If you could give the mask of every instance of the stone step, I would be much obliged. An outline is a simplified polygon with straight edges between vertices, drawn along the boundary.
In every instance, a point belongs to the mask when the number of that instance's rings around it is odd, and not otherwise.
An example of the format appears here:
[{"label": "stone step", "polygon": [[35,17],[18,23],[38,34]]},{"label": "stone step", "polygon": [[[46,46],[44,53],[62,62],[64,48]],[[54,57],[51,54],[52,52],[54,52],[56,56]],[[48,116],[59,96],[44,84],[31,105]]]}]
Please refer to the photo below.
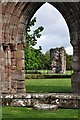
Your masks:
[{"label": "stone step", "polygon": [[57,110],[58,109],[58,105],[45,104],[37,103],[39,104],[35,104],[33,107],[33,109],[42,110]]}]

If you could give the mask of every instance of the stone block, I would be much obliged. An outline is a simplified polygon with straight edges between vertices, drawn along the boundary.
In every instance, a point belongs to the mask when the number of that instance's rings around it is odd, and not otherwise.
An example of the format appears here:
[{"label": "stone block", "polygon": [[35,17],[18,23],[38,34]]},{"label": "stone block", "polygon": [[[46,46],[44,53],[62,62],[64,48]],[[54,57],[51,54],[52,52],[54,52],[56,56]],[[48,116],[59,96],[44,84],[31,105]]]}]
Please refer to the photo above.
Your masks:
[{"label": "stone block", "polygon": [[17,90],[17,81],[15,81],[13,80],[11,85],[13,89]]},{"label": "stone block", "polygon": [[16,56],[16,51],[12,51],[11,53],[11,57],[12,59],[16,59],[17,55]]},{"label": "stone block", "polygon": [[23,62],[22,58],[23,56],[23,51],[21,50],[17,50],[17,70],[22,70]]},{"label": "stone block", "polygon": [[23,81],[17,81],[17,88],[20,89],[24,89],[25,85],[25,82]]},{"label": "stone block", "polygon": [[14,72],[12,75],[12,79],[17,80],[24,80],[25,78],[25,74],[21,72]]},{"label": "stone block", "polygon": [[17,59],[17,66],[16,66],[18,71],[21,71],[22,69],[22,59]]},{"label": "stone block", "polygon": [[11,66],[16,66],[16,59],[11,59]]},{"label": "stone block", "polygon": [[32,107],[35,109],[40,110],[54,110],[58,109],[58,105],[54,105],[46,104],[36,104]]},{"label": "stone block", "polygon": [[14,71],[16,70],[16,66],[11,66],[11,70],[15,70]]},{"label": "stone block", "polygon": [[1,71],[1,81],[4,81],[5,80],[5,76],[4,69],[2,73]]},{"label": "stone block", "polygon": [[21,59],[22,57],[22,50],[18,50],[16,51],[17,59]]},{"label": "stone block", "polygon": [[21,94],[22,93],[26,93],[26,90],[24,89],[19,89],[18,87],[17,91],[18,95],[20,93]]}]

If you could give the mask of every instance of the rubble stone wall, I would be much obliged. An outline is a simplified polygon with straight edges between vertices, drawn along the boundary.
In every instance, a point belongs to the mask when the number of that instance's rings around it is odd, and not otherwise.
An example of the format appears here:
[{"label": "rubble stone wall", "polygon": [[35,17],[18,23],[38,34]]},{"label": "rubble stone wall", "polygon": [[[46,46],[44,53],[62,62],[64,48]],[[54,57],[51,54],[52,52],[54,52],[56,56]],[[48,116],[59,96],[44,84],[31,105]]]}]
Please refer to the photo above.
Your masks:
[{"label": "rubble stone wall", "polygon": [[50,108],[52,104],[53,108],[56,107],[56,106],[54,105],[58,105],[57,106],[57,107],[64,108],[80,108],[80,96],[76,95],[78,94],[64,93],[48,93],[50,94],[42,93],[38,93],[40,94],[34,93],[36,94],[32,93],[33,94],[28,93],[27,94],[23,95],[25,94],[20,95],[22,94],[7,95],[5,95],[1,96],[2,101],[2,105],[5,106],[20,106],[33,107],[33,109],[36,104],[36,107],[40,105],[44,110],[44,105],[50,109],[49,106]]},{"label": "rubble stone wall", "polygon": [[66,72],[66,52],[64,48],[65,47],[59,47],[61,48],[50,49],[50,53],[51,65],[52,73],[56,73],[65,74]]}]

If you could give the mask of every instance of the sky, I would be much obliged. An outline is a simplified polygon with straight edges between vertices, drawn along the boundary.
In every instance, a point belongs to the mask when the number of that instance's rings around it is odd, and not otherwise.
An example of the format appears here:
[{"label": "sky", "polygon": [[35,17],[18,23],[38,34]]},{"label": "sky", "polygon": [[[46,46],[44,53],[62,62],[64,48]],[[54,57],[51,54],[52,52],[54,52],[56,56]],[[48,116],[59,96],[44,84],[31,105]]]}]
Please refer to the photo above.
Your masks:
[{"label": "sky", "polygon": [[35,25],[32,29],[35,29],[39,27],[39,26],[43,26],[44,28],[44,32],[43,30],[41,38],[38,39],[37,44],[35,47],[35,48],[39,48],[37,47],[42,46],[42,52],[45,53],[46,51],[51,49],[52,48],[61,47],[61,46],[65,47],[66,51],[66,53],[71,54],[72,56],[73,52],[73,49],[70,43],[70,37],[68,27],[65,20],[59,11],[54,7],[48,3],[45,3],[44,5],[40,7],[34,15],[33,17],[34,17],[38,18],[36,19],[37,21]]}]

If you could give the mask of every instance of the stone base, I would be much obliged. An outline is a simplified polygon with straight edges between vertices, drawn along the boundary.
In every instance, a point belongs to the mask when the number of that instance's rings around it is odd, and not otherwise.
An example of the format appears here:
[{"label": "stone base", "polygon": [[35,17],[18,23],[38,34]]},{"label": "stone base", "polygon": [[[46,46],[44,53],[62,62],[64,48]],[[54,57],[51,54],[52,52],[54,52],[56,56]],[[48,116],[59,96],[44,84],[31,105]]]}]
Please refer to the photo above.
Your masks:
[{"label": "stone base", "polygon": [[23,106],[30,107],[34,107],[34,105],[39,104],[43,104],[56,105],[61,108],[80,108],[80,96],[76,95],[78,94],[64,93],[55,93],[43,94],[45,93],[41,94],[37,93],[39,94],[32,94],[28,93],[26,94],[14,94],[14,95],[12,94],[8,95],[10,94],[6,95],[6,94],[1,95],[2,103],[3,107],[4,105],[11,106]]}]

